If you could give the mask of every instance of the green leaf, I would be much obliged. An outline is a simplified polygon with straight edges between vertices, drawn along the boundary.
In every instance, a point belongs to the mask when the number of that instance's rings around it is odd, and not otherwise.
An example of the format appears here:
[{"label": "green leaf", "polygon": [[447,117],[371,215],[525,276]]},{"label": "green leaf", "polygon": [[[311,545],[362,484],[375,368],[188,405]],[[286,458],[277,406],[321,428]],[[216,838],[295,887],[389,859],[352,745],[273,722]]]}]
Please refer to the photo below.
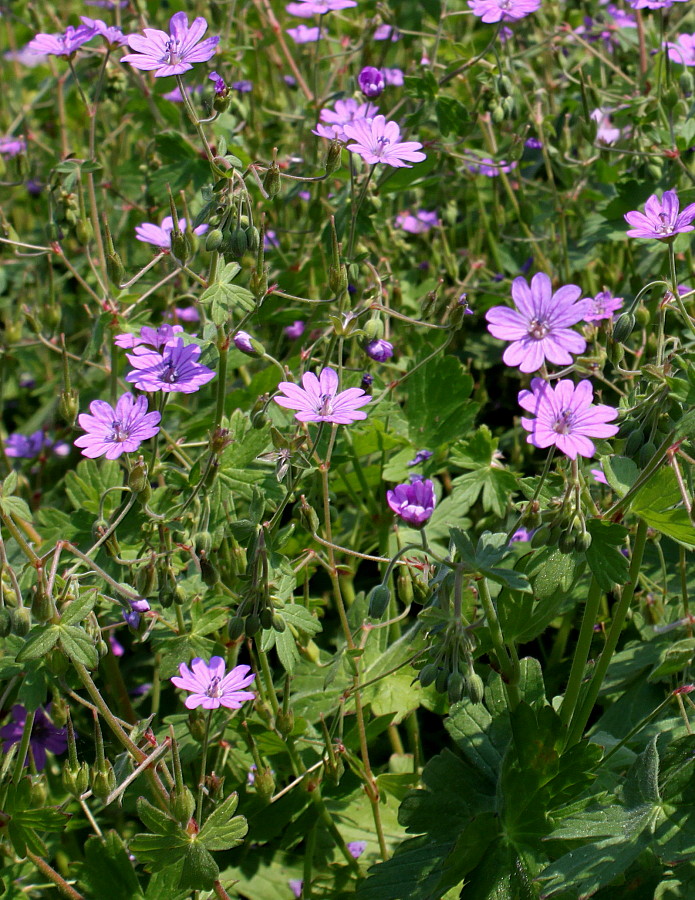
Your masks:
[{"label": "green leaf", "polygon": [[93,589],[87,589],[74,601],[61,613],[61,625],[75,625],[82,621],[87,617],[94,607],[97,599],[97,592]]},{"label": "green leaf", "polygon": [[179,887],[195,890],[212,890],[214,883],[219,876],[219,868],[211,855],[199,841],[194,841],[188,847],[184,859],[183,866],[179,882]]},{"label": "green leaf", "polygon": [[675,474],[671,468],[663,467],[656,472],[636,494],[631,505],[632,511],[646,521],[649,526],[683,544],[695,547],[695,528],[690,520],[687,510],[683,506],[683,501]]},{"label": "green leaf", "polygon": [[687,638],[668,645],[662,652],[659,662],[648,676],[648,680],[652,682],[666,678],[689,667],[695,654],[695,638]]},{"label": "green leaf", "polygon": [[142,833],[136,835],[129,840],[129,847],[132,853],[143,863],[156,870],[174,864],[183,859],[186,854],[189,841],[177,835],[166,835]]},{"label": "green leaf", "polygon": [[606,591],[612,590],[615,585],[623,585],[628,581],[629,564],[627,559],[618,548],[625,545],[625,538],[628,532],[626,528],[620,525],[607,523],[597,519],[590,519],[587,523],[587,530],[592,538],[591,544],[585,552],[585,556],[590,569],[602,589]]},{"label": "green leaf", "polygon": [[635,462],[631,459],[627,457],[615,456],[605,456],[601,458],[601,464],[605,475],[610,486],[622,497],[635,482],[639,474],[639,470]]},{"label": "green leaf", "polygon": [[246,820],[243,816],[233,816],[238,804],[238,797],[237,793],[232,793],[207,819],[197,839],[209,850],[214,851],[228,850],[240,844],[248,831],[248,826]]},{"label": "green leaf", "polygon": [[71,625],[65,626],[60,625],[60,643],[63,650],[68,657],[89,669],[97,668],[99,659],[97,651],[92,640],[83,628]]},{"label": "green leaf", "polygon": [[468,131],[468,124],[470,117],[466,108],[462,103],[454,98],[446,96],[441,96],[437,98],[435,106],[436,110],[437,120],[441,134],[445,137],[452,133],[460,137],[465,135]]},{"label": "green leaf", "polygon": [[87,884],[92,895],[96,897],[107,897],[111,900],[142,900],[143,896],[142,890],[124,844],[117,832],[110,830],[101,838],[91,835],[87,840],[85,846],[85,862],[81,872],[81,880]]},{"label": "green leaf", "polygon": [[5,514],[31,522],[32,520],[32,514],[28,505],[22,498],[13,497],[4,497],[0,499],[0,506]]},{"label": "green leaf", "polygon": [[136,801],[138,815],[145,826],[153,832],[163,835],[170,835],[175,834],[181,829],[173,818],[151,804],[146,798],[141,796]]},{"label": "green leaf", "polygon": [[322,631],[322,626],[318,618],[314,615],[305,607],[298,604],[288,604],[282,610],[282,615],[286,622],[305,635],[312,636]]},{"label": "green leaf", "polygon": [[23,662],[27,660],[39,659],[47,654],[57,642],[60,636],[60,628],[52,624],[34,626],[28,634],[25,640],[24,645],[16,657],[16,662]]},{"label": "green leaf", "polygon": [[479,408],[477,404],[469,400],[473,385],[473,379],[464,369],[459,360],[452,356],[437,356],[419,369],[408,379],[408,399],[406,409],[410,439],[414,446],[434,450],[453,442],[462,436],[471,425]]}]

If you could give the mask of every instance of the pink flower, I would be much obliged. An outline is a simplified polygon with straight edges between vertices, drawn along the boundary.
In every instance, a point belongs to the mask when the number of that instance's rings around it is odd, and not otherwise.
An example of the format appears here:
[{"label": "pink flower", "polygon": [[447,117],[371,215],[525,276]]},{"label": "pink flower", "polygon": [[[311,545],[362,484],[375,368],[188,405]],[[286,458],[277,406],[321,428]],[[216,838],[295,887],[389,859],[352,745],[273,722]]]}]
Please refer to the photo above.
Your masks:
[{"label": "pink flower", "polygon": [[623,299],[618,297],[613,297],[609,290],[600,291],[594,298],[584,298],[591,303],[591,307],[584,317],[585,321],[590,322],[613,318],[614,313],[623,305]]},{"label": "pink flower", "polygon": [[357,6],[356,0],[299,0],[299,2],[292,2],[286,5],[285,9],[290,15],[294,15],[298,17],[310,18],[316,15],[323,15],[331,11],[335,11]]},{"label": "pink flower", "polygon": [[587,343],[582,336],[572,330],[572,326],[583,320],[590,309],[590,300],[576,302],[582,293],[577,285],[565,285],[553,294],[550,277],[543,273],[538,273],[532,277],[530,287],[523,277],[517,277],[512,283],[512,297],[518,309],[512,310],[501,306],[490,309],[486,314],[489,332],[496,338],[512,342],[503,355],[503,360],[507,366],[518,366],[523,373],[533,373],[543,365],[546,359],[553,364],[566,365],[572,362],[572,354],[583,352]]},{"label": "pink flower", "polygon": [[671,60],[676,63],[688,66],[695,66],[695,34],[690,34],[684,33],[677,36],[675,43],[671,42],[666,42],[664,46],[668,49],[668,55]]},{"label": "pink flower", "polygon": [[436,499],[433,482],[418,475],[411,475],[409,482],[397,485],[394,489],[387,491],[387,502],[392,511],[407,524],[416,528],[422,527],[432,515],[436,504]]},{"label": "pink flower", "polygon": [[634,9],[655,9],[670,8],[674,2],[686,2],[686,0],[628,0],[629,5]]},{"label": "pink flower", "polygon": [[197,657],[192,660],[190,670],[184,662],[179,667],[180,676],[174,676],[170,679],[176,687],[192,692],[185,700],[185,706],[191,710],[201,706],[205,709],[215,709],[221,706],[232,709],[239,709],[244,702],[255,698],[255,692],[242,690],[255,680],[255,674],[248,675],[251,668],[247,665],[238,665],[225,676],[225,661],[221,657],[213,656],[208,664],[202,659]]},{"label": "pink flower", "polygon": [[96,29],[84,24],[76,28],[69,25],[64,33],[38,33],[27,45],[27,50],[34,54],[64,56],[73,56],[80,46],[93,38],[96,33]]},{"label": "pink flower", "polygon": [[537,448],[545,448],[553,445],[570,458],[575,460],[577,456],[592,457],[596,448],[590,438],[606,438],[614,436],[618,431],[618,426],[606,424],[617,417],[618,409],[605,405],[593,405],[593,388],[588,380],[580,381],[576,388],[570,379],[559,380],[554,388],[540,377],[531,380],[531,390],[524,390],[519,393],[519,402],[523,409],[534,414],[536,419],[521,417],[522,426],[530,433],[526,441]]},{"label": "pink flower", "polygon": [[695,230],[695,226],[691,224],[695,216],[695,203],[688,205],[683,211],[679,213],[679,200],[675,190],[664,191],[661,201],[655,193],[645,203],[644,212],[632,211],[625,214],[624,218],[633,228],[627,231],[627,236],[631,237],[664,240],[669,240],[679,233],[686,233]]},{"label": "pink flower", "polygon": [[400,130],[397,122],[389,121],[382,115],[378,115],[371,119],[358,120],[344,126],[344,131],[348,138],[357,143],[348,144],[347,149],[360,156],[369,164],[383,163],[395,167],[411,167],[410,163],[416,163],[424,160],[427,156],[421,152],[422,144],[414,141],[401,142]]},{"label": "pink flower", "polygon": [[90,414],[81,414],[78,418],[79,425],[87,433],[75,439],[75,446],[82,448],[82,454],[89,458],[104,456],[110,460],[118,458],[123,452],[134,452],[140,447],[141,443],[159,432],[160,413],[156,411],[148,412],[148,402],[146,397],[141,396],[136,399],[129,393],[125,393],[119,399],[115,408],[103,400],[95,400],[90,405]]},{"label": "pink flower", "polygon": [[349,424],[366,418],[366,413],[358,408],[370,402],[372,398],[360,388],[351,388],[338,393],[339,380],[337,373],[332,369],[327,367],[322,370],[319,377],[309,371],[302,376],[302,388],[291,382],[280,382],[278,387],[285,396],[274,397],[275,402],[282,407],[297,411],[294,417],[301,422],[328,422],[336,424]]},{"label": "pink flower", "polygon": [[519,164],[515,161],[511,163],[507,164],[505,160],[500,160],[498,163],[490,158],[486,157],[481,159],[479,163],[468,165],[468,170],[476,174],[482,174],[488,177],[495,177],[502,173],[507,173],[511,171]]},{"label": "pink flower", "polygon": [[336,101],[334,111],[324,107],[320,112],[319,116],[320,122],[312,132],[320,136],[345,142],[349,139],[344,130],[345,125],[353,123],[358,120],[375,116],[378,111],[378,107],[370,103],[359,104],[357,100],[350,98]]},{"label": "pink flower", "polygon": [[439,225],[439,219],[436,211],[430,211],[422,209],[413,214],[408,211],[401,212],[396,216],[395,225],[405,231],[412,234],[419,234],[428,232],[433,227]]},{"label": "pink flower", "polygon": [[294,28],[286,29],[286,33],[293,39],[296,44],[301,44],[315,42],[319,41],[322,37],[326,37],[326,31],[319,28],[318,26],[312,27],[301,24]]},{"label": "pink flower", "polygon": [[155,70],[155,78],[181,74],[191,69],[194,63],[204,62],[212,58],[220,39],[217,35],[200,42],[207,29],[207,21],[201,17],[195,18],[189,28],[187,14],[179,11],[170,18],[169,33],[156,29],[148,28],[144,29],[144,36],[138,34],[128,35],[128,44],[134,52],[121,58],[121,62],[127,62],[137,69],[148,71]]},{"label": "pink flower", "polygon": [[541,0],[469,0],[468,4],[474,15],[480,17],[484,23],[495,23],[501,21],[511,21],[520,19],[538,10],[541,4]]},{"label": "pink flower", "polygon": [[[143,223],[135,227],[136,237],[139,241],[149,243],[161,249],[171,249],[171,236],[173,229],[173,220],[171,216],[166,216],[162,221],[161,225],[149,223]],[[196,227],[193,231],[194,234],[199,236],[207,232],[209,227],[206,223]],[[186,218],[181,218],[178,223],[179,231],[185,231],[187,227]]]}]

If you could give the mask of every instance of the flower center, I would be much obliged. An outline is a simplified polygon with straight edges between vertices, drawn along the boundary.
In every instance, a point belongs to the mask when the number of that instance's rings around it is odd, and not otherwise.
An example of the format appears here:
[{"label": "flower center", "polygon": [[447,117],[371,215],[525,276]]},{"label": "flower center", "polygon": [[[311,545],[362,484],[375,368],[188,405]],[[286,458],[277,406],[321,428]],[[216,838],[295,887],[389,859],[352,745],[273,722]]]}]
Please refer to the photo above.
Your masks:
[{"label": "flower center", "polygon": [[211,679],[211,680],[209,685],[205,692],[205,696],[212,698],[218,698],[221,696],[221,692],[219,686],[222,679],[216,676]]},{"label": "flower center", "polygon": [[182,61],[179,51],[179,41],[171,37],[165,44],[165,53],[159,62],[170,65],[174,65]]},{"label": "flower center", "polygon": [[529,336],[536,340],[542,340],[547,335],[550,330],[549,325],[545,322],[534,318],[529,321],[528,332]]},{"label": "flower center", "polygon": [[508,10],[511,8],[513,0],[498,0],[498,7],[502,10]]},{"label": "flower center", "polygon": [[326,416],[333,414],[333,404],[332,406],[333,394],[322,394],[320,400],[320,405],[317,411],[319,415]]},{"label": "flower center", "polygon": [[169,361],[162,369],[161,380],[166,383],[171,384],[175,383],[178,379],[178,373],[175,364]]},{"label": "flower center", "polygon": [[662,224],[657,225],[655,229],[656,233],[668,235],[672,234],[674,230],[674,226],[670,224],[668,218],[663,212],[658,214],[658,218]]},{"label": "flower center", "polygon": [[570,408],[562,411],[553,424],[553,431],[559,434],[566,434],[571,433],[574,420],[574,413]]},{"label": "flower center", "polygon": [[118,443],[123,442],[128,439],[128,433],[121,420],[115,419],[112,422],[112,432],[110,437],[110,441]]}]

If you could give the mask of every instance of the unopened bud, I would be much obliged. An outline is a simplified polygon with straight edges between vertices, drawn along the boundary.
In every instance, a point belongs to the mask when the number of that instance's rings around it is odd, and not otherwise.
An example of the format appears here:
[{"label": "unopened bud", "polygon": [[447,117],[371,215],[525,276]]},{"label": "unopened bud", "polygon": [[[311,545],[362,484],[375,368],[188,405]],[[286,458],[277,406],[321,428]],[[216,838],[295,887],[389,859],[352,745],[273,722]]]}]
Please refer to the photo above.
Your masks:
[{"label": "unopened bud", "polygon": [[20,607],[12,610],[11,613],[12,634],[22,637],[27,635],[31,627],[32,622],[30,610],[26,607]]},{"label": "unopened bud", "polygon": [[636,323],[636,319],[634,314],[626,312],[619,317],[613,329],[613,340],[620,343],[624,343],[629,337],[634,329]]},{"label": "unopened bud", "polygon": [[288,736],[292,731],[294,727],[294,714],[291,709],[286,712],[281,709],[278,712],[276,718],[276,727],[279,733],[284,737]]},{"label": "unopened bud", "polygon": [[254,786],[256,791],[262,799],[267,800],[273,795],[275,788],[275,782],[274,777],[270,768],[266,767],[263,769],[256,771],[254,782]]},{"label": "unopened bud", "polygon": [[89,783],[89,768],[86,762],[82,762],[73,767],[68,763],[65,764],[62,775],[62,783],[66,791],[74,797],[78,798],[87,791]]},{"label": "unopened bud", "polygon": [[378,584],[370,592],[368,599],[369,603],[368,608],[368,613],[371,618],[381,618],[388,607],[391,597],[391,592],[387,585],[383,584]]},{"label": "unopened bud", "polygon": [[279,194],[281,186],[281,181],[280,170],[276,162],[273,162],[269,169],[266,172],[263,181],[263,186],[268,195],[271,199]]},{"label": "unopened bud", "polygon": [[91,223],[88,219],[80,218],[75,227],[75,235],[79,243],[83,245],[87,245],[92,240],[94,233]]},{"label": "unopened bud", "polygon": [[113,766],[109,760],[104,760],[102,764],[92,769],[91,787],[93,794],[100,800],[105,801],[109,794],[116,788],[116,778]]},{"label": "unopened bud", "polygon": [[107,275],[110,281],[118,288],[123,281],[125,276],[125,269],[122,261],[119,255],[115,252],[106,255],[106,263]]},{"label": "unopened bud", "polygon": [[180,825],[185,828],[194,812],[195,808],[195,799],[189,788],[184,785],[179,791],[175,787],[171,792],[169,798],[169,804],[170,810],[173,816]]},{"label": "unopened bud", "polygon": [[329,145],[327,151],[324,165],[326,173],[330,175],[340,168],[341,164],[342,144],[336,140],[332,140]]},{"label": "unopened bud", "polygon": [[128,485],[133,492],[137,494],[150,487],[148,477],[148,469],[141,455],[133,466],[128,477]]},{"label": "unopened bud", "polygon": [[218,228],[214,228],[207,233],[205,241],[205,249],[209,252],[214,252],[218,250],[222,244],[224,237],[222,230]]}]

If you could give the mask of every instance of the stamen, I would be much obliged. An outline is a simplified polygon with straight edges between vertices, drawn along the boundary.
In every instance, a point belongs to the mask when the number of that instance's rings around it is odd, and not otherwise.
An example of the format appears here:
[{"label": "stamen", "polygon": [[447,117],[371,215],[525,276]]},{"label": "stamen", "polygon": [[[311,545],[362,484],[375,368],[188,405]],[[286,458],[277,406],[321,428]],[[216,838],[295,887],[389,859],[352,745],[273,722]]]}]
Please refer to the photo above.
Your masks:
[{"label": "stamen", "polygon": [[534,340],[541,340],[547,335],[550,330],[549,324],[534,318],[529,321],[528,333]]},{"label": "stamen", "polygon": [[221,696],[221,692],[219,688],[220,683],[222,679],[216,676],[211,679],[210,684],[206,690],[205,693],[206,696],[212,698],[218,698]]}]

